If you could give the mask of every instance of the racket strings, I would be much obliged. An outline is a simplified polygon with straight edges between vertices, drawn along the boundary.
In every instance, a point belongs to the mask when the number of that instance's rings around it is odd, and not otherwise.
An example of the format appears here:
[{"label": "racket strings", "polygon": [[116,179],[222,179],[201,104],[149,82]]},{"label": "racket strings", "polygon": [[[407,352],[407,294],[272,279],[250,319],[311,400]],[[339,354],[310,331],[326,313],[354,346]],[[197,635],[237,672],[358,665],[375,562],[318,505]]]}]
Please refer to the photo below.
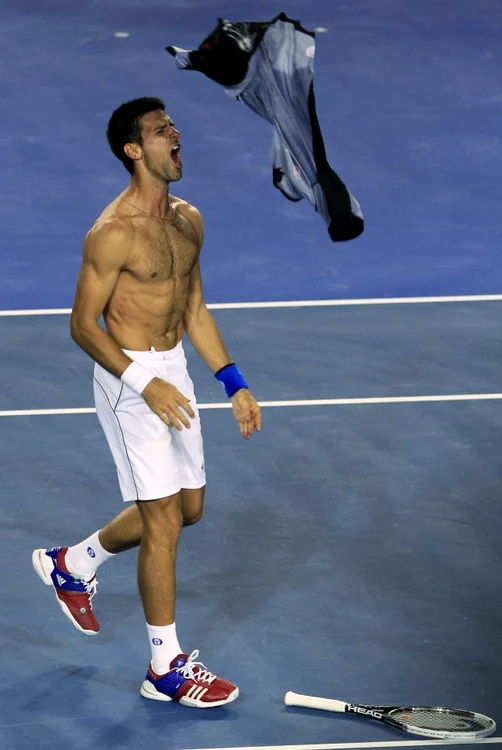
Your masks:
[{"label": "racket strings", "polygon": [[390,712],[390,716],[409,727],[449,732],[478,732],[488,729],[491,725],[491,720],[487,717],[467,713],[439,710],[424,709],[416,711],[400,709],[399,710]]}]

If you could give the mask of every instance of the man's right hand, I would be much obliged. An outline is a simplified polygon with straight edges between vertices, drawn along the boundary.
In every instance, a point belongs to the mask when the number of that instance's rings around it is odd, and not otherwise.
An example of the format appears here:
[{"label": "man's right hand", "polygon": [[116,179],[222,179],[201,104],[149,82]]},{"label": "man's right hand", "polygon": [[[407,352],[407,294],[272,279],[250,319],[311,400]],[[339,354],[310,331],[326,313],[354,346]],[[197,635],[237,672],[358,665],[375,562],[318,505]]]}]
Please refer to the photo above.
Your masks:
[{"label": "man's right hand", "polygon": [[184,413],[188,414],[191,418],[195,418],[195,414],[190,404],[190,400],[185,397],[175,386],[159,378],[155,377],[146,387],[142,393],[143,398],[152,411],[169,427],[173,426],[180,431],[185,427],[190,429],[191,425],[187,417]]}]

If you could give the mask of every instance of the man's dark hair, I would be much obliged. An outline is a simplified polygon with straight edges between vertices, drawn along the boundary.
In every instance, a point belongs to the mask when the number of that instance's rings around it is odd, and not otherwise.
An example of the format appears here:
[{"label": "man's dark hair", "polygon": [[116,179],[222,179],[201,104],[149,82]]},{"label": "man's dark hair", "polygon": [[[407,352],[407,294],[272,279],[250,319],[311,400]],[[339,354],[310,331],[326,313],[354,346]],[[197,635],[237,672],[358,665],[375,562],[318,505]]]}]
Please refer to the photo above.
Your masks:
[{"label": "man's dark hair", "polygon": [[142,144],[140,117],[150,112],[160,110],[165,110],[165,105],[163,101],[154,97],[145,97],[132,100],[121,105],[113,112],[108,123],[106,134],[108,142],[113,153],[123,164],[131,175],[134,170],[134,161],[127,156],[124,151],[124,145],[128,143],[135,143]]}]

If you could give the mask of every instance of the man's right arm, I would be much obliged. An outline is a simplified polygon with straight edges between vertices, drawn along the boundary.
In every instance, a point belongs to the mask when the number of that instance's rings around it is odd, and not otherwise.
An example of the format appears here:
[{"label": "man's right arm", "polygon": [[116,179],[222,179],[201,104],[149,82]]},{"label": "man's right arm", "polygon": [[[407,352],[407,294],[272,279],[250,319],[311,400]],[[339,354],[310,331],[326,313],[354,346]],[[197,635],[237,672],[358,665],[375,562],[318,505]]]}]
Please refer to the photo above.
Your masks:
[{"label": "man's right arm", "polygon": [[119,378],[132,361],[122,350],[106,331],[101,328],[98,321],[114,289],[119,273],[127,264],[130,245],[126,230],[119,225],[106,224],[91,230],[85,238],[83,253],[83,260],[78,279],[70,323],[71,337],[90,357],[107,370]]}]

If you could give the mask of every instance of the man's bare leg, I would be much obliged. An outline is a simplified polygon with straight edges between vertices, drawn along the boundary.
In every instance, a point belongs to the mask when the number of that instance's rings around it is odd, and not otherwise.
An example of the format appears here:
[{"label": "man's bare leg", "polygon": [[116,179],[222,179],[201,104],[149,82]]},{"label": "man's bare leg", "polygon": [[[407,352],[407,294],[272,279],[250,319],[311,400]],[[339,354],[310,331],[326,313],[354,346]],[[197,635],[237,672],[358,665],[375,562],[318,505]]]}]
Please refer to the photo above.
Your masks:
[{"label": "man's bare leg", "polygon": [[170,670],[172,661],[183,652],[177,638],[175,622],[176,578],[175,572],[177,548],[183,525],[183,518],[181,508],[181,493],[153,501],[137,501],[142,523],[142,533],[138,561],[138,586],[147,624],[147,628],[152,654],[152,668],[156,674],[165,674]]},{"label": "man's bare leg", "polygon": [[[131,504],[118,514],[104,527],[82,541],[68,548],[66,555],[66,563],[70,572],[78,578],[87,579],[91,578],[101,564],[116,554],[140,545],[143,526],[141,515],[136,504]],[[199,521],[202,516],[205,487],[198,489],[182,489],[180,493],[181,499],[181,510],[183,518],[183,526],[193,525]]]},{"label": "man's bare leg", "polygon": [[104,527],[99,532],[99,540],[104,549],[110,553],[116,554],[129,549],[139,546],[141,540],[142,530],[142,521],[141,516],[136,504],[131,504],[117,515]]},{"label": "man's bare leg", "polygon": [[183,527],[195,524],[202,518],[204,503],[205,487],[198,489],[181,489],[181,507],[183,518]]},{"label": "man's bare leg", "polygon": [[140,544],[142,529],[142,520],[136,505],[130,505],[113,518],[106,526],[82,541],[68,548],[66,555],[66,564],[70,572],[77,577],[87,579],[95,574],[98,567],[104,562],[120,552],[136,547]]},{"label": "man's bare leg", "polygon": [[138,506],[142,522],[142,531],[140,548],[138,558],[138,585],[147,623],[158,627],[174,623],[175,597],[175,564],[177,547],[183,523],[181,508],[181,493],[172,496],[152,501],[139,501]]},{"label": "man's bare leg", "polygon": [[[140,691],[142,696],[151,699],[164,701],[175,700],[187,705],[199,707],[219,706],[235,700],[239,693],[236,685],[213,674],[201,662],[197,661],[198,651],[194,650],[189,656],[182,650],[177,638],[175,621],[176,583],[175,573],[177,548],[184,522],[182,492],[176,495],[148,502],[137,501],[143,524],[143,529],[138,560],[138,584],[146,618],[152,658]],[[195,522],[201,516],[203,492],[185,497],[185,516]]]},{"label": "man's bare leg", "polygon": [[[99,540],[104,549],[111,554],[115,554],[139,546],[142,532],[142,519],[137,505],[133,504],[122,511],[116,516],[104,527],[99,532]],[[198,489],[181,489],[181,508],[184,527],[197,523],[202,518],[205,487]]]}]

